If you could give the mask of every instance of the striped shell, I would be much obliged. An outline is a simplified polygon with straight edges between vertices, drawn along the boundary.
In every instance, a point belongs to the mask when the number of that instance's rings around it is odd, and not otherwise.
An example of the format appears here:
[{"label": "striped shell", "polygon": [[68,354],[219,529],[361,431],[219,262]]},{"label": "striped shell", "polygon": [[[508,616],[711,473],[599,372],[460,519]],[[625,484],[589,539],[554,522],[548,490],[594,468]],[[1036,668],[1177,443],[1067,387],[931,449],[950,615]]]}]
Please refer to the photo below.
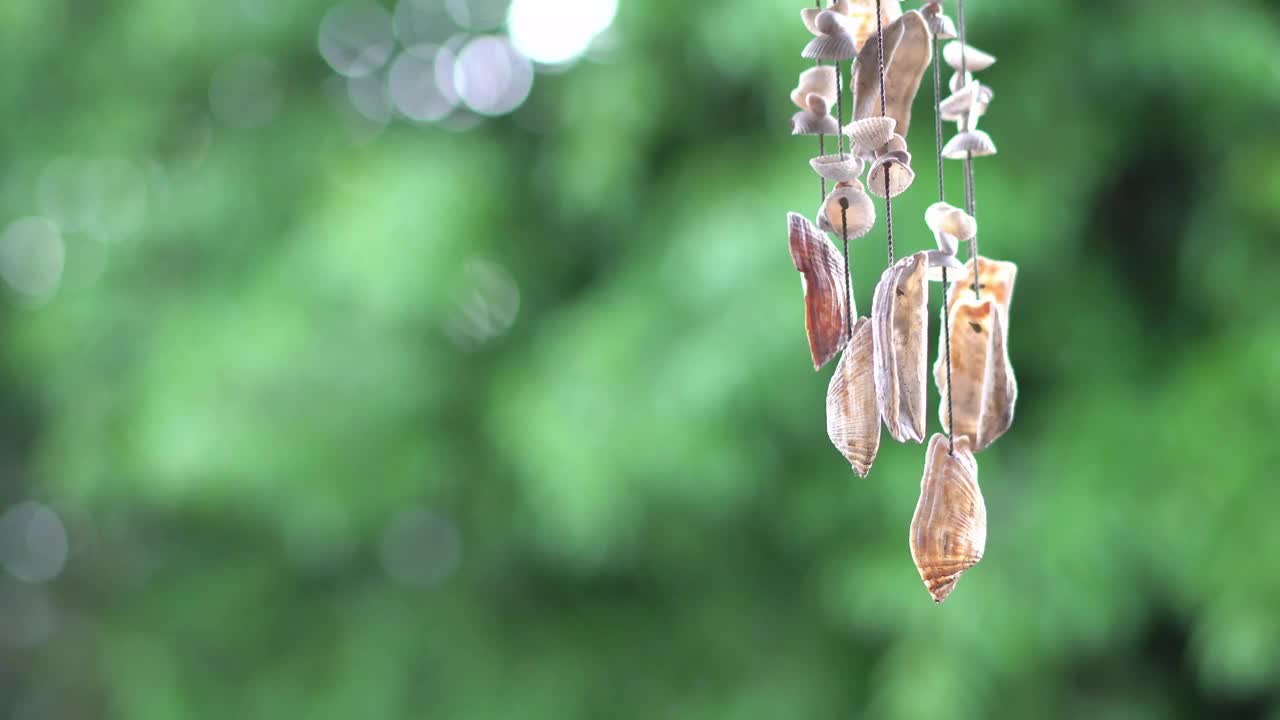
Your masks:
[{"label": "striped shell", "polygon": [[857,148],[864,152],[873,151],[891,140],[895,134],[896,120],[891,117],[878,115],[853,121],[845,126],[843,131],[852,141]]},{"label": "striped shell", "polygon": [[969,439],[963,436],[956,437],[953,452],[945,435],[936,433],[930,440],[921,485],[921,494],[911,525],[909,541],[912,558],[927,589],[935,602],[940,604],[951,594],[960,576],[982,559],[986,540],[986,509],[978,481],[977,463],[969,447]]},{"label": "striped shell", "polygon": [[[794,213],[788,213],[790,254],[795,268],[801,273],[804,295],[806,331],[815,369],[820,369],[845,346],[848,339],[846,324],[846,306],[852,299],[847,290],[844,258],[827,237],[804,216]],[[856,312],[851,306],[847,313],[854,316]]]},{"label": "striped shell", "polygon": [[902,259],[884,271],[875,291],[871,316],[875,354],[875,383],[878,402],[885,425],[895,440],[922,442],[926,431],[925,406],[927,391],[928,310],[927,253],[920,252]]},{"label": "striped shell", "polygon": [[997,153],[997,149],[993,141],[987,133],[981,130],[974,129],[960,132],[947,142],[942,151],[943,157],[947,159],[964,159],[968,157],[980,157],[993,155]]},{"label": "striped shell", "polygon": [[871,325],[868,318],[858,318],[852,336],[830,381],[826,404],[827,432],[832,443],[849,462],[857,476],[866,478],[878,452],[880,437],[880,419],[874,381],[874,348]]}]

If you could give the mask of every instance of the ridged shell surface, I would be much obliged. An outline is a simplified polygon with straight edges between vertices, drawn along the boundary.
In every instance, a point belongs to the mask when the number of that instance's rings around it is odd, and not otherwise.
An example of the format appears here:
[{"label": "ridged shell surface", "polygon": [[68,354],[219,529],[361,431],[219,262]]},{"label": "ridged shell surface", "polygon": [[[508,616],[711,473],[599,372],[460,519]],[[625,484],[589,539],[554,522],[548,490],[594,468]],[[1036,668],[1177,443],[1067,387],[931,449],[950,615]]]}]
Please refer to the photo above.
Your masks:
[{"label": "ridged shell surface", "polygon": [[886,426],[895,440],[923,442],[926,429],[925,404],[927,391],[928,263],[926,252],[921,252],[901,259],[893,266],[885,270],[876,288],[871,314],[875,361],[875,381],[878,403]]},{"label": "ridged shell surface", "polygon": [[828,436],[833,444],[849,462],[857,476],[865,478],[869,473],[879,449],[881,419],[877,403],[874,375],[874,349],[871,325],[868,318],[858,318],[851,339],[845,350],[829,384],[826,406]]},{"label": "ridged shell surface", "polygon": [[985,551],[987,516],[984,502],[978,482],[977,464],[966,437],[956,437],[953,453],[945,434],[934,434],[929,442],[919,501],[911,524],[909,541],[912,558],[927,589],[935,602],[940,603],[950,595],[961,575],[981,560]]},{"label": "ridged shell surface", "polygon": [[[846,290],[844,258],[827,237],[805,217],[796,213],[788,213],[790,254],[795,268],[801,273],[804,296],[806,332],[815,369],[820,369],[844,347],[848,338],[846,324]],[[849,315],[856,315],[856,311],[850,308]]]}]

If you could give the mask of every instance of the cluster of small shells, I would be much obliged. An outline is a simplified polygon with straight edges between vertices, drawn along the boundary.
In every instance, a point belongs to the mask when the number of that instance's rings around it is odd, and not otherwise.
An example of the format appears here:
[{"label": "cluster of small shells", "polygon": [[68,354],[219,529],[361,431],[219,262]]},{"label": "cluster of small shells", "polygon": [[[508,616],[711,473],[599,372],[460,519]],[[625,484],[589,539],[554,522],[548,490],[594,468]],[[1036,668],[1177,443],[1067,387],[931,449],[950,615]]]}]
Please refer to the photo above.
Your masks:
[{"label": "cluster of small shells", "polygon": [[[907,143],[911,106],[939,40],[952,40],[941,49],[941,59],[956,71],[950,82],[951,95],[939,103],[940,118],[957,123],[958,133],[944,146],[943,157],[964,160],[996,153],[993,141],[976,126],[992,99],[991,91],[971,76],[993,64],[994,56],[956,42],[956,25],[935,1],[904,13],[898,0],[836,0],[828,7],[802,10],[803,24],[814,36],[801,55],[819,63],[803,72],[791,98],[799,109],[793,118],[793,135],[845,135],[849,145],[836,141],[837,152],[811,158],[810,167],[825,181],[834,182],[812,221],[797,212],[787,215],[791,258],[803,281],[806,331],[815,371],[843,352],[829,385],[826,403],[828,436],[859,477],[867,477],[878,454],[882,424],[897,442],[929,442],[919,501],[910,529],[910,552],[928,591],[937,603],[949,596],[959,577],[983,557],[987,521],[974,454],[986,448],[1011,426],[1017,390],[1008,354],[1008,316],[1016,265],[977,257],[963,264],[956,255],[961,244],[977,237],[977,221],[968,213],[943,201],[929,206],[924,218],[937,247],[900,258],[884,271],[876,287],[869,317],[858,317],[849,277],[848,259],[826,233],[846,242],[869,234],[877,220],[873,196],[892,198],[911,188],[915,176]],[[942,310],[944,324],[932,375],[943,399],[939,412],[944,431],[928,437],[926,408],[930,284],[950,275]],[[843,104],[843,87],[852,89],[850,123],[830,113]],[[840,63],[850,60],[851,83],[844,87]]]}]

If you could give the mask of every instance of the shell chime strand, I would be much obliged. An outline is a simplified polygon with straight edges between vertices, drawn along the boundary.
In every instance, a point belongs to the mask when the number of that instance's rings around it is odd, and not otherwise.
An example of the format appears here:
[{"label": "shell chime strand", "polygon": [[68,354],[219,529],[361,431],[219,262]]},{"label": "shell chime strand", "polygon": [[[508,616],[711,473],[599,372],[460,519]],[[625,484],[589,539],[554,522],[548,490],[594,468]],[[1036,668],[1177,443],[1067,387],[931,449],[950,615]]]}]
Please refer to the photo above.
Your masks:
[{"label": "shell chime strand", "polygon": [[[928,2],[919,10],[902,11],[900,0],[817,0],[817,7],[801,9],[801,20],[813,37],[800,55],[816,64],[803,72],[791,98],[799,110],[792,118],[793,135],[819,135],[819,153],[809,164],[819,177],[822,200],[814,221],[798,213],[787,214],[791,261],[802,277],[806,332],[815,371],[841,354],[828,386],[826,406],[828,438],[860,478],[869,475],[879,449],[882,423],[898,442],[928,442],[920,498],[910,525],[910,552],[927,590],[937,603],[948,597],[962,574],[982,559],[986,536],[986,516],[974,454],[992,445],[1012,424],[1018,391],[1008,353],[1009,310],[1017,266],[978,256],[972,160],[997,153],[991,137],[976,127],[994,94],[971,75],[992,65],[996,58],[966,44],[963,1],[957,0],[957,24],[944,14],[942,2]],[[930,62],[933,66],[938,199],[925,213],[925,224],[934,235],[935,247],[895,259],[891,200],[911,187],[915,177],[907,141],[912,104]],[[884,197],[888,265],[876,286],[869,317],[859,317],[853,292],[849,241],[865,236],[875,227],[876,209],[870,195]],[[938,357],[931,373],[942,398],[938,417],[946,434],[928,434],[926,406],[930,284],[936,280],[944,287]],[[963,160],[964,208],[946,203],[944,160]],[[951,95],[943,99],[940,61],[956,71],[948,84]],[[943,143],[943,121],[956,121],[958,133]],[[961,263],[956,256],[960,243],[967,243],[971,263]],[[836,152],[827,154],[825,136],[837,135]],[[846,125],[843,115],[846,87],[852,116]],[[847,85],[841,64],[850,61]],[[840,248],[826,233],[838,236]]]}]

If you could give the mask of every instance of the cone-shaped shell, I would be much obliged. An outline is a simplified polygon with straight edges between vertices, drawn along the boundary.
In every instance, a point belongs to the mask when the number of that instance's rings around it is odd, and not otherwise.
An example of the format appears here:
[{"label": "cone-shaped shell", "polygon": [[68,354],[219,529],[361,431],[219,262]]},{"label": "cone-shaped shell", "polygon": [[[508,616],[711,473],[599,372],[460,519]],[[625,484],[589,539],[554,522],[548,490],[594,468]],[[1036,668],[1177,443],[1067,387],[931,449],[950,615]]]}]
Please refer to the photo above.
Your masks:
[{"label": "cone-shaped shell", "polygon": [[811,167],[820,177],[837,182],[844,182],[857,180],[861,175],[864,169],[864,163],[858,156],[848,153],[842,154],[831,154],[815,157],[810,160]]},{"label": "cone-shaped shell", "polygon": [[[815,369],[820,369],[845,346],[848,338],[846,323],[846,308],[852,298],[847,289],[844,258],[826,236],[806,218],[796,213],[788,213],[790,255],[795,267],[802,275],[804,295],[806,332]],[[850,316],[857,315],[851,306],[847,311]]]},{"label": "cone-shaped shell", "polygon": [[952,452],[947,436],[935,433],[930,439],[921,486],[921,494],[911,525],[909,542],[913,560],[927,589],[935,602],[941,603],[949,596],[961,575],[982,559],[986,540],[986,508],[978,482],[977,464],[966,436],[956,437]]},{"label": "cone-shaped shell", "polygon": [[832,65],[820,65],[808,69],[800,74],[797,87],[792,91],[791,98],[799,109],[812,111],[808,101],[808,95],[815,94],[825,99],[828,108],[836,103],[837,97],[837,77],[836,68]]},{"label": "cone-shaped shell", "polygon": [[851,140],[858,149],[864,152],[876,150],[894,138],[896,121],[893,117],[883,116],[873,116],[851,122],[844,127],[844,132]]},{"label": "cone-shaped shell", "polygon": [[[969,295],[962,295],[952,307],[949,326],[951,355],[951,405],[941,402],[939,414],[944,430],[949,427],[949,413],[954,423],[954,435],[970,437],[974,452],[982,451],[1007,431],[1013,420],[1017,394],[1017,384],[1007,350],[1007,329],[1004,320],[1004,309],[990,297],[978,300]],[[942,350],[933,368],[935,382],[942,397],[947,398],[948,376]],[[940,331],[939,349],[946,348]]]},{"label": "cone-shaped shell", "polygon": [[946,44],[942,51],[945,62],[952,68],[958,71],[965,70],[969,72],[979,72],[988,68],[997,61],[995,57],[972,46],[966,46],[957,39]]},{"label": "cone-shaped shell", "polygon": [[826,407],[828,435],[832,443],[850,463],[858,477],[867,477],[878,451],[880,436],[880,414],[878,409],[874,379],[874,348],[870,319],[860,318],[856,322],[852,336],[829,384]]},{"label": "cone-shaped shell", "polygon": [[981,130],[974,129],[961,132],[949,140],[943,148],[943,157],[949,159],[964,159],[968,157],[980,157],[994,155],[997,151],[996,147],[988,134]]},{"label": "cone-shaped shell", "polygon": [[[996,261],[979,255],[978,266],[979,298],[992,298],[1003,310],[1002,320],[1007,327],[1017,271],[1016,263],[1004,261]],[[948,291],[948,307],[952,309],[961,298],[973,298],[973,260],[964,263],[964,267],[960,274],[948,278],[953,281]]]},{"label": "cone-shaped shell", "polygon": [[945,202],[939,202],[931,205],[926,211],[925,218],[927,226],[935,233],[943,232],[949,234],[959,241],[967,241],[976,236],[977,230],[976,220],[962,209],[953,206]]},{"label": "cone-shaped shell", "polygon": [[895,440],[923,442],[925,430],[925,406],[927,387],[927,364],[928,288],[926,275],[928,266],[926,253],[920,252],[901,259],[893,266],[885,270],[875,290],[871,318],[875,351],[875,381],[878,404],[886,426]]},{"label": "cone-shaped shell", "polygon": [[817,114],[805,111],[801,111],[794,114],[792,118],[792,135],[836,135],[839,131],[839,125],[835,118],[829,114]]},{"label": "cone-shaped shell", "polygon": [[849,239],[859,238],[867,234],[874,225],[876,217],[874,204],[864,191],[860,182],[855,180],[838,184],[828,195],[819,211],[818,218],[818,228],[834,233],[843,238],[846,232]]},{"label": "cone-shaped shell", "polygon": [[911,186],[915,177],[914,171],[910,166],[910,156],[903,151],[892,151],[877,158],[873,164],[867,180],[869,193],[882,198],[886,196],[886,178],[888,182],[888,197],[895,197],[899,195]]},{"label": "cone-shaped shell", "polygon": [[908,11],[884,29],[885,106],[883,110],[880,100],[879,53],[880,37],[872,35],[858,53],[854,74],[855,99],[854,118],[859,119],[880,115],[887,115],[896,119],[896,132],[904,136],[908,135],[911,116],[911,106],[932,56],[932,45],[927,24],[919,11]]}]

